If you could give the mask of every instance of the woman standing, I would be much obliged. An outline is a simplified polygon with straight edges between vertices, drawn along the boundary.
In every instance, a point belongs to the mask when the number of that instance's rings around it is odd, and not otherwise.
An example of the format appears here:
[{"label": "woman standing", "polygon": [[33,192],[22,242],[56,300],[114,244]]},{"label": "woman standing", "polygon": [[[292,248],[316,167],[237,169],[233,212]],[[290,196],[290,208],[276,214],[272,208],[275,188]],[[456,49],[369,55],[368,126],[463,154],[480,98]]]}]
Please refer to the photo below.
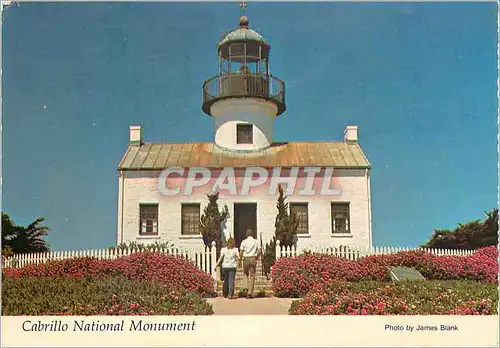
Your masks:
[{"label": "woman standing", "polygon": [[235,243],[233,238],[229,238],[227,241],[227,246],[221,249],[221,253],[218,261],[215,267],[222,266],[222,276],[224,281],[223,288],[223,296],[231,299],[235,298],[234,297],[235,276],[239,260],[239,254],[237,248],[235,248]]}]

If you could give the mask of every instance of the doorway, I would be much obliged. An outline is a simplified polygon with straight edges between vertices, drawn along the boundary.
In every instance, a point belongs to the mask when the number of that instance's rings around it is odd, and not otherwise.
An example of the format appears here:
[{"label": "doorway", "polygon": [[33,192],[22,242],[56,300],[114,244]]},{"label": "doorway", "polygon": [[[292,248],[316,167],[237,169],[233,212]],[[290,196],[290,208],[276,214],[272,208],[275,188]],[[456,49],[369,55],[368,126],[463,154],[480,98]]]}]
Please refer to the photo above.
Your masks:
[{"label": "doorway", "polygon": [[241,243],[246,237],[246,230],[250,228],[254,231],[254,238],[257,238],[257,203],[234,203],[234,235],[235,243],[236,247],[239,247]]}]

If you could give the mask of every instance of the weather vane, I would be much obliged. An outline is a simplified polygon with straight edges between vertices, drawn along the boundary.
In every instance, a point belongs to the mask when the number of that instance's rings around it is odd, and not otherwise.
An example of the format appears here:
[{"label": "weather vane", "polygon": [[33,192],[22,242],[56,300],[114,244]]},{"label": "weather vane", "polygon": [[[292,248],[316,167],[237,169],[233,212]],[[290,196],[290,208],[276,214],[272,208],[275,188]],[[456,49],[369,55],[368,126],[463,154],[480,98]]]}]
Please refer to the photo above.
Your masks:
[{"label": "weather vane", "polygon": [[242,1],[240,4],[240,7],[242,12],[242,16],[245,16],[246,15],[246,11],[247,3],[246,1]]}]

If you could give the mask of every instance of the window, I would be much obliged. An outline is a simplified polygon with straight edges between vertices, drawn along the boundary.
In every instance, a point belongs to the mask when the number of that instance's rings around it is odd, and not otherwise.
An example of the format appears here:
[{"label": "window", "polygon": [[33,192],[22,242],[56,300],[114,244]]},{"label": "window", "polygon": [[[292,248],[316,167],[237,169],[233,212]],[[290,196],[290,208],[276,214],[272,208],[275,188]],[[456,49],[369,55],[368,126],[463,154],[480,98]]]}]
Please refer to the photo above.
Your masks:
[{"label": "window", "polygon": [[237,144],[252,144],[253,142],[253,125],[249,124],[238,124],[237,127]]},{"label": "window", "polygon": [[332,203],[331,207],[332,227],[332,233],[350,233],[350,218],[349,203]]},{"label": "window", "polygon": [[195,235],[200,234],[200,204],[182,204],[182,213],[181,211],[182,219],[182,229],[181,233],[187,235]]},{"label": "window", "polygon": [[290,211],[291,213],[295,213],[296,215],[299,220],[299,224],[297,232],[297,234],[307,234],[308,232],[308,204],[306,203],[290,203]]},{"label": "window", "polygon": [[140,218],[139,235],[158,235],[158,204],[140,204]]}]

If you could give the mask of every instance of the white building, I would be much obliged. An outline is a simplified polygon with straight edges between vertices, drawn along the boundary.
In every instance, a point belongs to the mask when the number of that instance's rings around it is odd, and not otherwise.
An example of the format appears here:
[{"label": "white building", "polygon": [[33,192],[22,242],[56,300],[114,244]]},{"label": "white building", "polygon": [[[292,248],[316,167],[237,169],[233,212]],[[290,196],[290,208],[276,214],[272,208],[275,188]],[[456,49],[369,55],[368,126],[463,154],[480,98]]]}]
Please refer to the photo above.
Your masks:
[{"label": "white building", "polygon": [[[298,238],[298,246],[316,245],[331,246],[342,245],[368,247],[372,245],[370,184],[370,165],[358,142],[358,129],[355,125],[346,127],[343,141],[331,142],[274,142],[274,119],[285,111],[285,84],[269,74],[269,58],[270,46],[261,35],[249,28],[248,19],[242,16],[239,27],[225,35],[218,45],[219,74],[203,83],[203,111],[213,118],[215,126],[214,143],[146,143],[140,126],[130,126],[130,143],[119,165],[118,243],[134,241],[147,244],[156,240],[171,242],[180,247],[203,246],[198,223],[204,207],[208,202],[206,195],[222,173],[229,174],[225,182],[237,183],[237,192],[219,186],[220,206],[228,205],[230,216],[224,225],[225,237],[233,236],[238,244],[243,238],[247,228],[253,228],[264,243],[272,238],[275,229],[277,185],[281,183],[288,192],[287,201],[301,220]],[[252,187],[245,184],[245,171],[249,169],[261,174],[260,178],[246,173]],[[281,175],[266,180],[263,173],[274,173]],[[164,170],[173,166],[178,173],[168,174]],[[188,185],[191,179],[197,180],[194,189]],[[162,187],[168,187],[173,193],[166,195]],[[306,176],[317,171],[314,179]],[[202,177],[207,173],[211,178]]]}]

